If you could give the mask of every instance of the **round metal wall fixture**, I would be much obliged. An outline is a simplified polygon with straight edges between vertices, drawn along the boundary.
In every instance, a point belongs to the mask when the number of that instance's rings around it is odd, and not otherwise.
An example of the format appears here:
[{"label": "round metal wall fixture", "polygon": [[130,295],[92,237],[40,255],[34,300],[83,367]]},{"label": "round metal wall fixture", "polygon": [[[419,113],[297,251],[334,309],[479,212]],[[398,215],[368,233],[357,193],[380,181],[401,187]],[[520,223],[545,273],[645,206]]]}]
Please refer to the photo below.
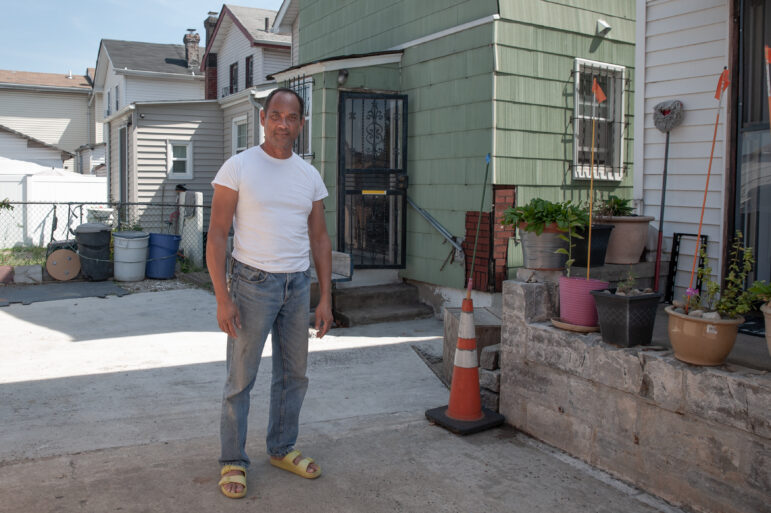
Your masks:
[{"label": "round metal wall fixture", "polygon": [[669,100],[658,104],[654,108],[654,125],[662,132],[667,133],[682,123],[684,114],[684,110],[682,102],[678,100]]}]

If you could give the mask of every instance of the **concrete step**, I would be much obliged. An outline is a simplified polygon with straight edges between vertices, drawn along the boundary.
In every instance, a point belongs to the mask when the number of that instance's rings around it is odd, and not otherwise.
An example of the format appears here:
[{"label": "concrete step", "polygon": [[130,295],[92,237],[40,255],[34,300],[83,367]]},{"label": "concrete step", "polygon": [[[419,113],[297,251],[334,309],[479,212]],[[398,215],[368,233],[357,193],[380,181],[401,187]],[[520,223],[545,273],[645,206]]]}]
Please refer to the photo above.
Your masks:
[{"label": "concrete step", "polygon": [[418,297],[417,288],[412,285],[404,283],[387,284],[352,288],[338,289],[333,290],[335,310],[344,311],[389,305],[394,305],[419,304]]},{"label": "concrete step", "polygon": [[348,327],[379,323],[409,320],[432,317],[434,313],[430,306],[415,302],[398,305],[389,304],[379,305],[372,305],[360,308],[349,308],[342,311],[335,308],[335,319],[343,325]]}]

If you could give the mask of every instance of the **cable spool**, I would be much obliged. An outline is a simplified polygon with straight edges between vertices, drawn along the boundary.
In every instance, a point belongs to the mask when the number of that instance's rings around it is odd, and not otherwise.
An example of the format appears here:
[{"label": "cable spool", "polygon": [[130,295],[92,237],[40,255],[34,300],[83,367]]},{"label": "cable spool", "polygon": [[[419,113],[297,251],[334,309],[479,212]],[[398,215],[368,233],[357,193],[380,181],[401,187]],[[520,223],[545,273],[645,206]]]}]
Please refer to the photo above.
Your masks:
[{"label": "cable spool", "polygon": [[61,281],[67,281],[74,278],[79,274],[81,268],[79,256],[74,251],[67,249],[59,249],[52,252],[46,260],[46,270],[55,279]]}]

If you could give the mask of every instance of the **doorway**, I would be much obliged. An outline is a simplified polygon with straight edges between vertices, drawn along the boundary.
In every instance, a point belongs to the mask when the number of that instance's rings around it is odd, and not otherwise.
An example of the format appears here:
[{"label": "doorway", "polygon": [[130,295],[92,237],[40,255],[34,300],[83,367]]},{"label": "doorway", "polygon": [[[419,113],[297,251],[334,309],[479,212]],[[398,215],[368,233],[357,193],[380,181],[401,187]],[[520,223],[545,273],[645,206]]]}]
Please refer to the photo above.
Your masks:
[{"label": "doorway", "polygon": [[405,268],[407,169],[407,96],[403,95],[341,92],[339,104],[338,199],[338,250],[351,254],[355,268]]}]

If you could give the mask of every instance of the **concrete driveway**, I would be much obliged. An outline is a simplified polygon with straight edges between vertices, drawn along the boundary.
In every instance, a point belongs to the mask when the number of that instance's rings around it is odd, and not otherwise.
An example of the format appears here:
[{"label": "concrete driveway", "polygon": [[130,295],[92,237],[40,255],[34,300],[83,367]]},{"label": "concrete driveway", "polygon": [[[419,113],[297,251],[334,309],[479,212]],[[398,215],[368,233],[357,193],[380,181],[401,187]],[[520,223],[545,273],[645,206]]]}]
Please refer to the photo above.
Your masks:
[{"label": "concrete driveway", "polygon": [[427,423],[424,410],[447,403],[449,393],[411,347],[414,343],[441,353],[442,322],[432,319],[334,330],[323,339],[312,339],[309,363],[310,388],[304,406],[298,447],[321,463],[324,475],[311,482],[269,466],[264,451],[270,364],[265,360],[252,396],[248,450],[253,461],[248,477],[249,492],[246,499],[233,502],[217,492],[219,402],[224,372],[225,336],[216,329],[214,296],[199,288],[7,306],[0,310],[0,512],[74,512],[195,512],[199,511],[442,512],[673,512],[680,511],[507,427],[463,438]]}]

